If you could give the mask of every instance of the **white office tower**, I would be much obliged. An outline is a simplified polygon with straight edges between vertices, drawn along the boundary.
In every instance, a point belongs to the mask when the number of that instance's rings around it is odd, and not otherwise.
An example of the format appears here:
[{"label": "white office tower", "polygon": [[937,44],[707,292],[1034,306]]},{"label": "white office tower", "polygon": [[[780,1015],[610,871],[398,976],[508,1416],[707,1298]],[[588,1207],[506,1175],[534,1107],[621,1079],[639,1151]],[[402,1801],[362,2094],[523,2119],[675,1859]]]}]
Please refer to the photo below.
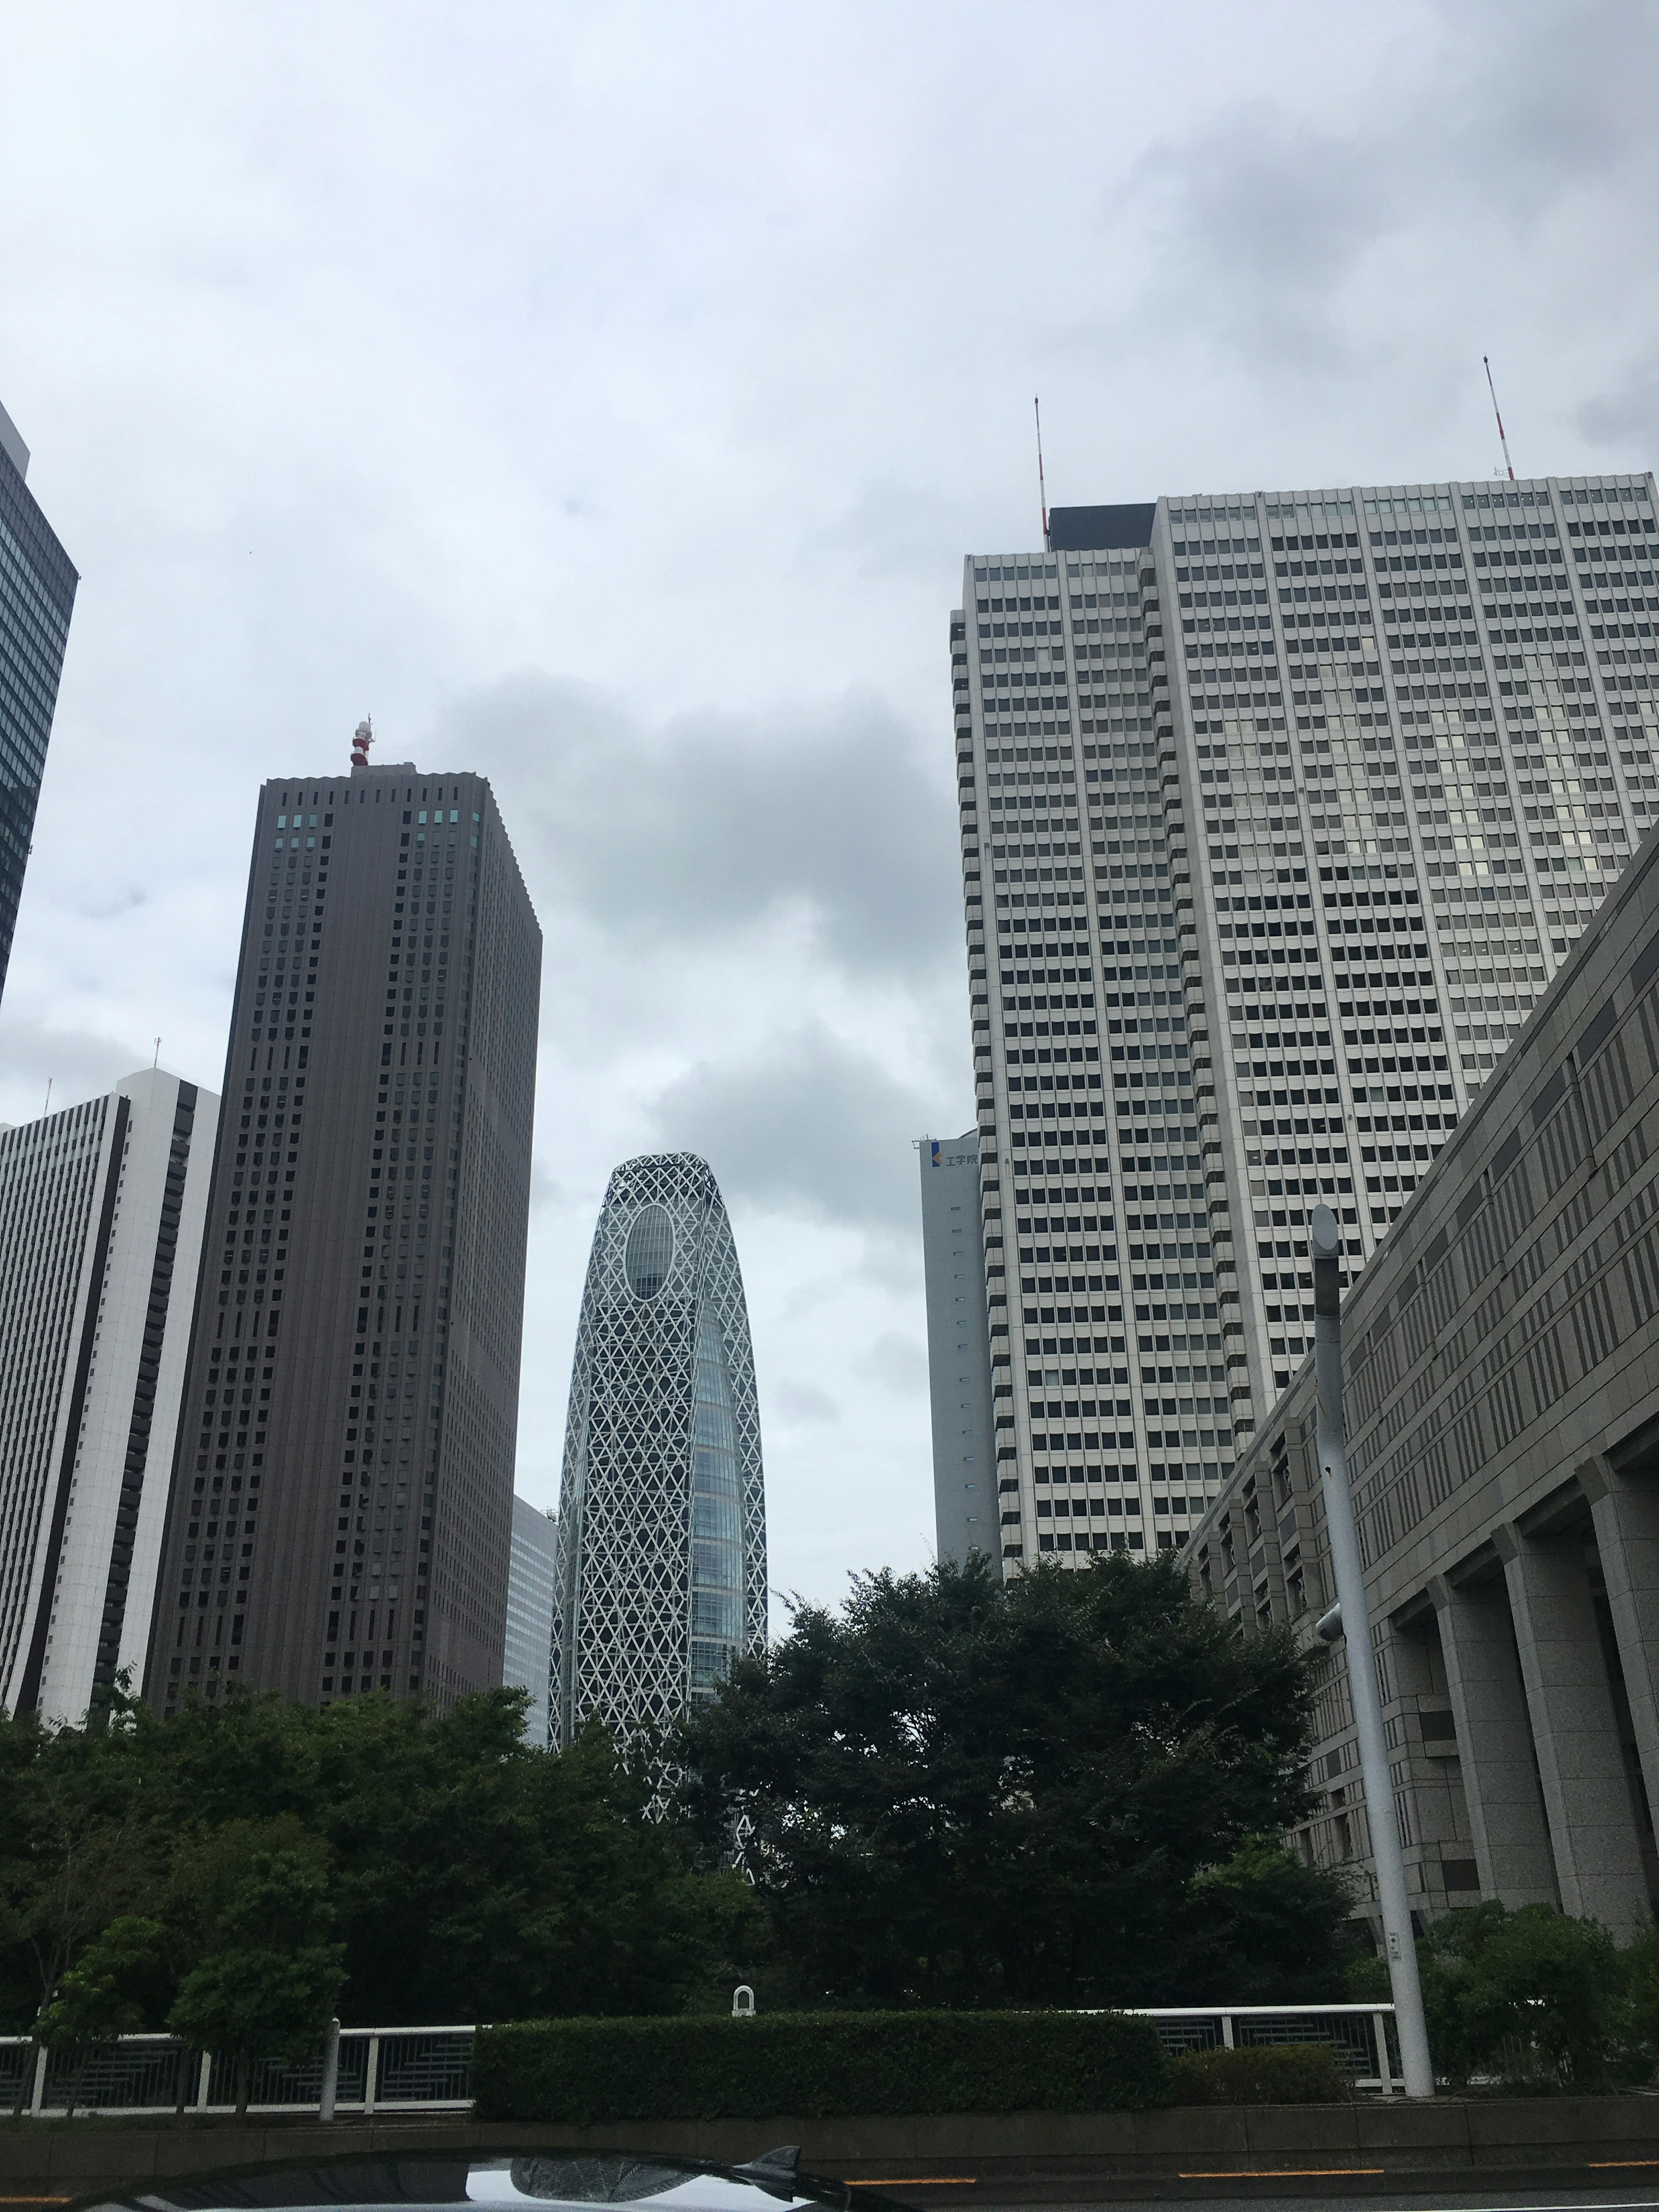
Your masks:
[{"label": "white office tower", "polygon": [[978,1131],[972,1128],[956,1140],[921,1139],[919,1146],[938,1556],[960,1565],[976,1554],[1000,1561],[994,1447],[992,1443],[992,1389],[981,1250],[981,1167]]},{"label": "white office tower", "polygon": [[532,1700],[526,1711],[524,1741],[544,1748],[549,1742],[550,1682],[556,1547],[556,1516],[515,1495],[514,1501],[503,1672],[503,1686],[529,1690]]},{"label": "white office tower", "polygon": [[[109,1094],[0,1133],[0,1692],[9,1710],[72,1721],[106,1705],[119,1669],[139,1670],[149,1637],[218,1114],[217,1097],[156,1068],[125,1078]],[[211,1521],[203,1529],[202,1558],[233,1553]]]},{"label": "white office tower", "polygon": [[981,1164],[985,1273],[1005,1562],[1178,1543],[1312,1340],[1307,1212],[1322,1199],[1340,1213],[1350,1273],[1369,1256],[1654,817],[1659,710],[1654,484],[1650,476],[1267,493],[1053,512],[1047,551],[969,557],[951,635]]}]

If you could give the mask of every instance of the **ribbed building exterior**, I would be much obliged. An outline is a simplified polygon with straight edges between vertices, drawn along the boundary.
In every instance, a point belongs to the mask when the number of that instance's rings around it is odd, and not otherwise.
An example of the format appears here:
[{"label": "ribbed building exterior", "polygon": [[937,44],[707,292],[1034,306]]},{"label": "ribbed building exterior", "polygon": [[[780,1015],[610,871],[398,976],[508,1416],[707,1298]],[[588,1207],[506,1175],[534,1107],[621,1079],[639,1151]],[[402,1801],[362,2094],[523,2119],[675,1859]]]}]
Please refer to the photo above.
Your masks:
[{"label": "ribbed building exterior", "polygon": [[9,416],[0,407],[0,994],[3,992],[78,579],[77,574],[26,483],[30,453]]},{"label": "ribbed building exterior", "polygon": [[978,1133],[975,1128],[952,1140],[926,1139],[918,1141],[938,1555],[961,1566],[975,1556],[1000,1559],[990,1359],[985,1325],[980,1249],[980,1158]]},{"label": "ribbed building exterior", "polygon": [[553,1663],[553,1741],[568,1744],[592,1716],[623,1735],[635,1723],[666,1721],[711,1693],[735,1656],[763,1648],[767,1619],[767,1559],[761,1437],[751,1346],[738,1257],[720,1194],[707,1164],[690,1153],[637,1158],[613,1172],[595,1233],[577,1334],[561,1498]]},{"label": "ribbed building exterior", "polygon": [[1349,1650],[1319,1640],[1313,1626],[1336,1596],[1317,1444],[1315,1377],[1306,1360],[1190,1538],[1184,1561],[1194,1586],[1244,1638],[1289,1620],[1314,1656],[1318,1686],[1309,1812],[1296,1837],[1310,1863],[1352,1870],[1356,1911],[1376,1921],[1370,1838],[1378,1817],[1398,1827],[1413,1910],[1426,1917],[1488,1899],[1595,1917],[1624,1942],[1652,1922],[1659,1891],[1655,1817],[1659,1809],[1659,836],[1650,832],[1342,1306],[1347,1455],[1390,1759],[1391,1803],[1367,1803],[1348,1691]]},{"label": "ribbed building exterior", "polygon": [[1659,808],[1659,522],[1650,476],[1268,490],[1053,511],[1045,549],[970,556],[951,634],[963,875],[981,1166],[985,1285],[1005,1562],[1179,1544],[1206,1511],[1312,1340],[1307,1215],[1322,1200],[1338,1213],[1350,1277],[1371,1257],[1537,1003]]},{"label": "ribbed building exterior", "polygon": [[111,1093],[0,1133],[0,1697],[8,1710],[74,1721],[106,1704],[118,1670],[141,1668],[148,1639],[185,1362],[219,1101],[167,1073],[152,1068],[124,1079]]},{"label": "ribbed building exterior", "polygon": [[370,1691],[424,1692],[438,1705],[500,1683],[509,1565],[540,979],[541,934],[490,786],[477,775],[359,763],[344,776],[273,778],[260,792],[185,1402],[146,1681],[148,1700],[165,1715],[195,1686],[210,1699],[232,1680],[313,1703]]},{"label": "ribbed building exterior", "polygon": [[526,1689],[531,1694],[524,1726],[525,1741],[544,1748],[548,1743],[550,1674],[556,1556],[556,1522],[554,1515],[515,1495],[513,1504],[511,1562],[508,1583],[502,1681],[505,1687]]}]

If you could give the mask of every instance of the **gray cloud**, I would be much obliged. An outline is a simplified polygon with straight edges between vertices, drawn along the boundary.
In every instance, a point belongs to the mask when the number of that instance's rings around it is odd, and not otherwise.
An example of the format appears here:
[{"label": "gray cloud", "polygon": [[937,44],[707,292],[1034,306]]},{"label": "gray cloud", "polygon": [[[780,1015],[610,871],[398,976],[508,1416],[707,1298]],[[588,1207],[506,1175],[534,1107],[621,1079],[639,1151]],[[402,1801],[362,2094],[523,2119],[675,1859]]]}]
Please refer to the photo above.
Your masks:
[{"label": "gray cloud", "polygon": [[884,702],[866,696],[749,719],[703,711],[649,731],[590,686],[526,675],[464,700],[453,714],[453,739],[492,773],[538,902],[583,914],[618,940],[690,945],[795,913],[807,916],[833,963],[862,971],[936,969],[953,944],[958,895],[948,821],[948,742],[940,738],[938,766],[930,774],[916,735]]},{"label": "gray cloud", "polygon": [[54,1028],[20,1010],[8,1012],[0,1026],[0,1096],[9,1117],[21,1120],[39,1115],[44,1105],[47,1084],[50,1080],[54,1107],[67,1105],[108,1090],[119,1079],[148,1064],[135,1046],[88,1030]]},{"label": "gray cloud", "polygon": [[917,1209],[911,1139],[924,1126],[927,1103],[923,1093],[817,1024],[781,1036],[763,1052],[740,1061],[700,1063],[668,1085],[651,1109],[664,1147],[691,1149],[708,1158],[726,1196],[755,1207],[915,1236]]},{"label": "gray cloud", "polygon": [[1160,340],[1174,327],[1212,337],[1219,326],[1263,363],[1310,380],[1337,372],[1390,374],[1401,340],[1416,337],[1424,314],[1480,314],[1492,277],[1513,279],[1515,248],[1536,254],[1540,230],[1594,197],[1611,192],[1621,213],[1652,198],[1658,177],[1650,89],[1659,75],[1659,16],[1641,5],[1462,4],[1437,9],[1416,39],[1396,40],[1334,101],[1296,82],[1200,114],[1186,130],[1155,140],[1103,197],[1101,231],[1108,240],[1127,226],[1155,249],[1140,309],[1156,308]]},{"label": "gray cloud", "polygon": [[884,1389],[902,1395],[915,1395],[926,1390],[928,1380],[927,1354],[924,1345],[918,1338],[895,1331],[882,1334],[852,1364],[855,1373],[880,1383]]},{"label": "gray cloud", "polygon": [[1597,445],[1621,447],[1633,455],[1650,457],[1659,450],[1659,367],[1651,357],[1635,367],[1612,392],[1587,399],[1577,410],[1576,418],[1582,434]]},{"label": "gray cloud", "polygon": [[770,1407],[787,1425],[832,1425],[842,1420],[842,1409],[835,1399],[817,1386],[797,1378],[785,1377],[767,1392]]}]

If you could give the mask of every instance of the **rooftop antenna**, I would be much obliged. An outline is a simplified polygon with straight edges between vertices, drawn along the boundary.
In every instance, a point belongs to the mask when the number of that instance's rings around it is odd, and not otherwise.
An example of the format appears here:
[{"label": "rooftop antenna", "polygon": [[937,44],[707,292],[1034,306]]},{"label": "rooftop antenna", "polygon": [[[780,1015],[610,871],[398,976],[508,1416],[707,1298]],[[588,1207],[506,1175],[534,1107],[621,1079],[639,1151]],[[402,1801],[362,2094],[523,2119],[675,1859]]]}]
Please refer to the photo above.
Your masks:
[{"label": "rooftop antenna", "polygon": [[153,1058],[153,1070],[159,1068],[159,1049],[161,1040],[159,1036],[155,1041],[155,1053]]},{"label": "rooftop antenna", "polygon": [[49,1117],[50,1112],[50,1103],[54,1079],[49,1079],[46,1089],[45,1104],[43,1110],[43,1118]]},{"label": "rooftop antenna", "polygon": [[368,764],[368,750],[373,740],[372,719],[366,715],[357,726],[352,739],[351,763],[352,769],[367,768]]},{"label": "rooftop antenna", "polygon": [[1046,500],[1041,431],[1040,396],[1034,398],[1042,537],[1045,551],[1048,550],[1048,523]]},{"label": "rooftop antenna", "polygon": [[1490,368],[1489,357],[1483,355],[1483,365],[1486,370],[1508,478],[1511,483],[1515,481],[1515,473],[1510,461]]}]

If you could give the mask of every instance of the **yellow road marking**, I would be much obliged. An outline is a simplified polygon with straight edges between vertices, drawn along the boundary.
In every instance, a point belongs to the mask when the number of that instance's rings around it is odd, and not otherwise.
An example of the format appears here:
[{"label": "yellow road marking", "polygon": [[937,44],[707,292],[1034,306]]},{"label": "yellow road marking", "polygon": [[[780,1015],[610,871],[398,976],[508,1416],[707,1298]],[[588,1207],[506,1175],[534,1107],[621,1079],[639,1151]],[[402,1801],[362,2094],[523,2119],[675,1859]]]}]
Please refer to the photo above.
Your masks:
[{"label": "yellow road marking", "polygon": [[1386,2171],[1382,2168],[1339,2168],[1335,2169],[1244,2169],[1239,2170],[1180,2172],[1178,2179],[1330,2178],[1349,2176],[1378,2176]]}]

